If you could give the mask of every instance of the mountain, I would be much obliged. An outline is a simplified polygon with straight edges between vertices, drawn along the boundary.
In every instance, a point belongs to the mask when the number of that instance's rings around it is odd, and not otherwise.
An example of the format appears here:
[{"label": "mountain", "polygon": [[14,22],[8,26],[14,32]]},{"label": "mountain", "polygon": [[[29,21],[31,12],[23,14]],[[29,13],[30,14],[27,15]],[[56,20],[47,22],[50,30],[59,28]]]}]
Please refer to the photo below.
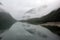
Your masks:
[{"label": "mountain", "polygon": [[[49,29],[50,30],[54,33],[60,35],[60,25],[59,27],[60,21],[60,8],[56,10],[54,10],[50,13],[40,18],[34,18],[26,20],[21,20],[21,22],[25,22],[36,25],[40,25],[44,27]],[[58,24],[58,25],[55,24],[59,23]],[[51,25],[52,23],[52,27]],[[46,24],[48,25],[45,25]]]},{"label": "mountain", "polygon": [[54,10],[50,13],[42,17],[38,18],[34,18],[26,20],[20,20],[23,22],[27,22],[33,24],[40,24],[48,22],[60,22],[60,8],[56,10]]},{"label": "mountain", "polygon": [[12,24],[16,22],[16,21],[9,13],[2,9],[0,9],[0,33],[1,33],[8,29],[12,26]]}]

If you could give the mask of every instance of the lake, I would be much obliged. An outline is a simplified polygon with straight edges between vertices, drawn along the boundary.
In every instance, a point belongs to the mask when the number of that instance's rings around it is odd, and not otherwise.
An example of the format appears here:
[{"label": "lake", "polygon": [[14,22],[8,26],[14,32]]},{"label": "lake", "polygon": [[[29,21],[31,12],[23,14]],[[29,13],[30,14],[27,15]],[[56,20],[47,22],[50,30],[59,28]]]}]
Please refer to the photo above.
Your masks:
[{"label": "lake", "polygon": [[35,25],[27,23],[17,22],[15,23],[14,23],[10,29],[2,34],[2,40],[60,40],[60,37],[53,33],[49,30],[48,29],[43,27],[39,25]]}]

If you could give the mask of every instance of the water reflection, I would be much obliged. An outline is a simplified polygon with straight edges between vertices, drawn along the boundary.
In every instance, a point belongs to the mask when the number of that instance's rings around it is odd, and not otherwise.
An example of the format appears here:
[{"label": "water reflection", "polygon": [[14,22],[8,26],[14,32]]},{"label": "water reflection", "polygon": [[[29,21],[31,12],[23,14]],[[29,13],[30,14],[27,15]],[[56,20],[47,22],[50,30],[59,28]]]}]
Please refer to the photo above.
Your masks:
[{"label": "water reflection", "polygon": [[10,27],[9,31],[5,32],[2,36],[3,37],[2,40],[59,40],[59,36],[58,36],[55,34],[54,34],[47,29],[39,25],[34,25],[26,23],[18,22],[14,24],[13,24],[11,28]]}]

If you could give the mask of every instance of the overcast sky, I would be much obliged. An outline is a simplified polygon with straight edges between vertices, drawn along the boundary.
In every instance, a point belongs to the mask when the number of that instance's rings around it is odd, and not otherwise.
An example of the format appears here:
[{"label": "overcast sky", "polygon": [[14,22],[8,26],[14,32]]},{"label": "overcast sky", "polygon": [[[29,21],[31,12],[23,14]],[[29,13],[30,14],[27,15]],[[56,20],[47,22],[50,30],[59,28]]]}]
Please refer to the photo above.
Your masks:
[{"label": "overcast sky", "polygon": [[[45,13],[43,11],[44,10],[43,6],[46,5],[48,8],[45,8],[46,11],[47,12],[48,9],[50,11],[57,8],[60,7],[59,4],[60,4],[60,0],[0,0],[2,2],[3,5],[0,5],[0,7],[1,7],[7,11],[10,12],[10,14],[12,14],[13,17],[14,17],[15,19],[21,19],[25,12],[27,12],[29,10],[33,8],[36,8],[35,10],[38,9],[41,7],[42,9],[40,10],[39,14],[36,15],[34,15],[34,17],[38,15],[40,16],[44,14],[44,15],[48,13]],[[41,15],[39,15],[39,14],[41,14]],[[42,12],[40,13],[40,12]],[[50,10],[51,9],[51,10]],[[42,10],[42,11],[41,10]],[[33,16],[32,17],[33,17]]]}]

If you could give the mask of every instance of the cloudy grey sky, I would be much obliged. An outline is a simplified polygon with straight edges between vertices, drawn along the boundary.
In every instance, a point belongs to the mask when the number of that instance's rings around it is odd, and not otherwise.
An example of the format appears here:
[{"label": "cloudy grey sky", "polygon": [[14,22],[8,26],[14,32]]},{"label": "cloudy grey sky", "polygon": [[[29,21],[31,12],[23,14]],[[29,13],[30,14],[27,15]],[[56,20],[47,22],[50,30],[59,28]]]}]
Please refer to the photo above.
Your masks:
[{"label": "cloudy grey sky", "polygon": [[[35,8],[34,10],[38,12],[35,15],[32,15],[32,14],[28,14],[31,15],[31,17],[36,17],[38,15],[38,17],[44,16],[42,16],[48,14],[48,12],[50,12],[52,10],[56,9],[55,9],[60,7],[59,5],[60,4],[60,0],[0,0],[0,2],[2,2],[3,5],[0,5],[0,7],[11,13],[10,13],[14,18],[20,20],[22,18],[22,16],[24,16],[24,13],[33,8]],[[45,6],[46,4],[47,8],[43,8],[43,6]],[[41,9],[39,11],[37,11],[39,8]],[[38,13],[39,12],[39,13]]]}]

